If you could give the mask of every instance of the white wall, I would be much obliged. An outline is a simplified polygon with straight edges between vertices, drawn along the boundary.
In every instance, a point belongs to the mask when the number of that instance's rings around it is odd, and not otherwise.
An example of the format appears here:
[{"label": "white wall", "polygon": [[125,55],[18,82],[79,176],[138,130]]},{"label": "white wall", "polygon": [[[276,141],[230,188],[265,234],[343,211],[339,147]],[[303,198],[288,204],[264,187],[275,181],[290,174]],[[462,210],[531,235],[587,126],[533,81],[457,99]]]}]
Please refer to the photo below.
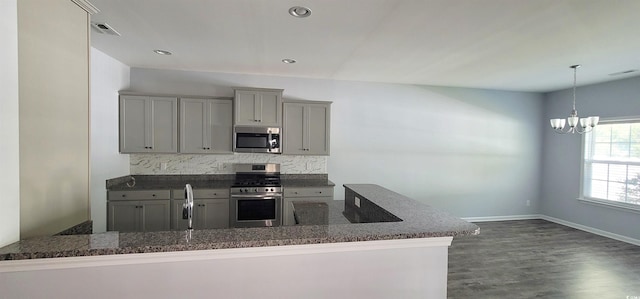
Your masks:
[{"label": "white wall", "polygon": [[0,199],[0,247],[18,241],[20,233],[20,198],[19,175],[19,105],[18,82],[18,42],[17,19],[17,0],[0,0],[0,34],[1,38],[0,55],[0,89],[2,93],[0,100],[0,145],[0,164],[2,169],[0,173],[0,189],[2,193]]},{"label": "white wall", "polygon": [[105,180],[129,174],[129,155],[119,154],[118,147],[119,139],[117,127],[119,118],[118,101],[118,91],[129,88],[130,68],[100,51],[91,47],[91,98],[90,113],[91,117],[90,142],[90,186],[91,216],[94,232],[106,232],[106,195]]},{"label": "white wall", "polygon": [[[132,68],[131,77],[131,91],[216,96],[233,96],[233,86],[283,88],[285,98],[312,100],[333,101],[331,128],[331,155],[328,160],[328,175],[337,185],[336,198],[343,197],[342,183],[373,183],[381,185],[418,200],[448,210],[461,217],[501,216],[537,213],[540,182],[540,153],[543,100],[540,94],[456,88],[265,76]],[[525,206],[528,199],[532,205]]]},{"label": "white wall", "polygon": [[4,298],[236,298],[276,298],[280,299],[297,298],[314,299],[337,298],[366,298],[370,299],[411,298],[445,299],[447,290],[448,247],[451,242],[451,237],[392,240],[226,249],[92,256],[34,260],[0,261],[0,289]]},{"label": "white wall", "polygon": [[[544,136],[544,141],[542,183],[542,203],[541,210],[542,214],[550,216],[581,225],[639,240],[640,240],[640,215],[636,212],[586,203],[578,200],[580,189],[581,146],[582,140],[582,135],[560,135],[553,132],[549,125],[549,118],[565,117],[570,113],[572,102],[572,91],[568,89],[551,93],[546,96],[545,112],[543,121],[545,125]],[[601,118],[631,116],[640,116],[640,101],[637,97],[640,93],[640,77],[580,87],[577,88],[576,104],[579,116],[597,115]]]}]

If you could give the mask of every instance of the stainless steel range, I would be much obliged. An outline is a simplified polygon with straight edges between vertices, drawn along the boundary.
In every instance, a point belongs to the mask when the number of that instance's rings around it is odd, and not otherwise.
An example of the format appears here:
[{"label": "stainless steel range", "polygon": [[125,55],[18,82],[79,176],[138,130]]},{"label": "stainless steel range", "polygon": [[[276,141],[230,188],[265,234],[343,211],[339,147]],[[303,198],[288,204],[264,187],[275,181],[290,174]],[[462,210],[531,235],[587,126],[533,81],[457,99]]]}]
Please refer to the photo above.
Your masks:
[{"label": "stainless steel range", "polygon": [[281,212],[282,210],[282,188],[280,180],[280,164],[236,164],[235,167],[236,176],[234,184],[231,188],[230,193],[231,200],[230,205],[230,223],[231,227],[251,227],[280,226],[282,222]]}]

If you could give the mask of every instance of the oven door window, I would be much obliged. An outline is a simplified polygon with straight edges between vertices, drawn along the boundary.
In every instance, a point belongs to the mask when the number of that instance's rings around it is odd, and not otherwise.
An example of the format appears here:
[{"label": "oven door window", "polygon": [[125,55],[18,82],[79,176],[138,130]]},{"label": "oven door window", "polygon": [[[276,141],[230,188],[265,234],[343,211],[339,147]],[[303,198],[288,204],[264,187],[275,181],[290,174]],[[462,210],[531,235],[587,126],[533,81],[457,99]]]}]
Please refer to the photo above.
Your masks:
[{"label": "oven door window", "polygon": [[237,201],[237,221],[269,220],[276,219],[276,199],[242,199]]},{"label": "oven door window", "polygon": [[269,148],[269,139],[267,134],[242,133],[237,133],[236,140],[236,148]]}]

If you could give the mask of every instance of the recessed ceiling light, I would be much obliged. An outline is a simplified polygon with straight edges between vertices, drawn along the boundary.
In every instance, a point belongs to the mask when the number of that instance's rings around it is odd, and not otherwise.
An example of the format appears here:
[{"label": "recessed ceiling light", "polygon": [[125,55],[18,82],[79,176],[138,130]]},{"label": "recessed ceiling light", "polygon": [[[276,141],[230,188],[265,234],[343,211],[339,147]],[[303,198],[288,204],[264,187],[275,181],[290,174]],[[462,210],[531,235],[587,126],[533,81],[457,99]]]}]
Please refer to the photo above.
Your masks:
[{"label": "recessed ceiling light", "polygon": [[289,14],[295,17],[300,18],[304,18],[310,16],[312,11],[309,8],[300,6],[294,6],[289,9]]},{"label": "recessed ceiling light", "polygon": [[293,64],[297,62],[295,59],[282,59],[282,62],[286,64]]},{"label": "recessed ceiling light", "polygon": [[172,55],[172,53],[168,51],[164,50],[156,49],[152,51],[155,53],[161,55]]}]

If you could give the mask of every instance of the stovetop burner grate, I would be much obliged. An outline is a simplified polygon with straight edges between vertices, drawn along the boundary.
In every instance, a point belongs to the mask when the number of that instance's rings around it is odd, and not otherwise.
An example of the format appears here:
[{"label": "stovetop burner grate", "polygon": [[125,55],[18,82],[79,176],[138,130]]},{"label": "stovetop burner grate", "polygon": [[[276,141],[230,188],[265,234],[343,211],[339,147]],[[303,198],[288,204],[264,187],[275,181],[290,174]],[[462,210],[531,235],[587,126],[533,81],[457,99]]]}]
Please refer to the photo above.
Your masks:
[{"label": "stovetop burner grate", "polygon": [[260,187],[264,186],[273,187],[281,186],[280,175],[267,175],[245,174],[237,174],[233,187]]}]

